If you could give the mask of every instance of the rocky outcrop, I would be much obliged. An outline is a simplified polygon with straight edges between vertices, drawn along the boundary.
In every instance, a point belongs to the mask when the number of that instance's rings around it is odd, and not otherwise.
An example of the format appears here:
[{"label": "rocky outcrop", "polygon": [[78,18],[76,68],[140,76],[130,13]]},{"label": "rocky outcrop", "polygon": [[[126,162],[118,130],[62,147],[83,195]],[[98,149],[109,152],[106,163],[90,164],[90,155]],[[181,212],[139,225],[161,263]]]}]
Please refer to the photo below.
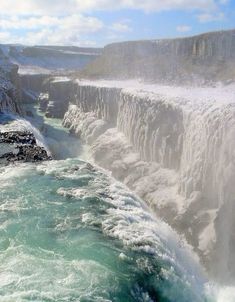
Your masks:
[{"label": "rocky outcrop", "polygon": [[[184,235],[199,254],[212,275],[225,281],[235,274],[234,256],[235,251],[234,236],[235,226],[233,216],[235,209],[235,195],[233,182],[235,177],[234,152],[235,118],[234,87],[212,88],[187,88],[163,86],[141,85],[137,88],[121,89],[128,86],[127,82],[120,83],[120,88],[117,82],[78,82],[70,107],[64,118],[64,125],[86,142],[91,145],[91,151],[96,162],[103,167],[111,171],[114,176],[125,183],[148,203],[156,213]],[[138,84],[129,83],[130,87]]]},{"label": "rocky outcrop", "polygon": [[37,145],[36,140],[34,134],[29,132],[13,131],[5,132],[0,132],[0,145],[1,149],[0,154],[0,164],[8,164],[18,162],[36,162],[44,160],[48,160],[52,158],[48,155],[46,150],[42,147]]},{"label": "rocky outcrop", "polygon": [[221,81],[225,82],[235,81],[235,30],[217,32],[208,33],[197,36],[186,38],[159,40],[143,41],[125,42],[112,44],[105,47],[102,56],[87,66],[83,72],[83,76],[96,78],[119,79],[128,79],[133,78],[142,79],[153,82],[158,82],[177,83],[182,85],[196,83],[194,84],[207,85],[217,81]]}]

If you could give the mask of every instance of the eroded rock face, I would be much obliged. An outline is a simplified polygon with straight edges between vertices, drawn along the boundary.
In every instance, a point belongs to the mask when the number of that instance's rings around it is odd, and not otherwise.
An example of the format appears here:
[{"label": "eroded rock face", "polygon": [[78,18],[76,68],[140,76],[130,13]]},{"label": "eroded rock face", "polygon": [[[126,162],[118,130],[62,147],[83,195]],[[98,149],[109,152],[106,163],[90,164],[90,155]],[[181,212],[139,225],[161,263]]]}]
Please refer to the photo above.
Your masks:
[{"label": "eroded rock face", "polygon": [[78,82],[73,102],[64,118],[64,126],[68,127],[72,133],[78,136],[91,146],[91,151],[94,159],[101,166],[111,171],[113,176],[122,181],[146,201],[155,212],[186,237],[201,257],[211,274],[222,281],[226,281],[235,276],[235,263],[234,259],[235,247],[234,236],[235,228],[233,214],[235,210],[235,194],[234,190],[235,168],[234,157],[235,109],[234,86],[215,88],[190,88],[146,85],[127,88],[128,82],[119,82],[126,88],[120,89],[117,82],[102,81],[92,82]]},{"label": "eroded rock face", "polygon": [[46,160],[50,160],[51,158],[47,153],[47,151],[42,147],[37,145],[35,137],[33,133],[28,132],[14,131],[9,132],[0,132],[0,149],[1,147],[0,156],[0,164],[8,164],[13,163],[18,161],[23,162],[34,162]]}]

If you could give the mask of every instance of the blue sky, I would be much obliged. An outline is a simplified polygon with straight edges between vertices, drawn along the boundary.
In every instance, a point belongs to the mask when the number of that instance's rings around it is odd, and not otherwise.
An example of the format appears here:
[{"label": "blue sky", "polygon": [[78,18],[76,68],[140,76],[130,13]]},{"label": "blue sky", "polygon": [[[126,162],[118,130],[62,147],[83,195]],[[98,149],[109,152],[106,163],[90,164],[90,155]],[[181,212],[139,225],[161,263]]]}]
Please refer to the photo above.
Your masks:
[{"label": "blue sky", "polygon": [[0,43],[17,43],[33,45],[38,44],[90,46],[103,46],[110,43],[127,40],[152,39],[164,38],[180,36],[187,36],[209,31],[235,28],[235,0],[141,0],[47,0],[1,0],[0,7]]}]

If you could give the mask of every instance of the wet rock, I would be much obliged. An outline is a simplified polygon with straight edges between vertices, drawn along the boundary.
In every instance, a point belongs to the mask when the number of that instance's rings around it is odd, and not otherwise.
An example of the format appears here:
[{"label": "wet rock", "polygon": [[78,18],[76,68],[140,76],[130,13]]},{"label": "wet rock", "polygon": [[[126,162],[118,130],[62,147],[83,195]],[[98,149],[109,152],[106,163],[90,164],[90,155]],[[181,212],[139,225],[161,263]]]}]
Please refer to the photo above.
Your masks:
[{"label": "wet rock", "polygon": [[12,131],[10,132],[4,132],[0,133],[0,143],[15,144],[23,144],[36,145],[36,140],[34,135],[30,132]]},{"label": "wet rock", "polygon": [[0,164],[8,164],[13,163],[18,161],[23,162],[36,162],[45,160],[49,160],[52,158],[43,147],[37,145],[35,135],[30,132],[12,131],[10,132],[4,132],[0,133],[0,148],[3,150],[0,153]]},{"label": "wet rock", "polygon": [[0,156],[0,161],[3,160],[7,163],[19,161],[28,162],[34,162],[46,160],[50,160],[51,158],[52,157],[48,156],[47,151],[42,147],[34,145],[20,145],[22,146],[18,146],[14,149],[18,149],[18,153],[15,154],[14,152],[6,153],[4,155]]}]

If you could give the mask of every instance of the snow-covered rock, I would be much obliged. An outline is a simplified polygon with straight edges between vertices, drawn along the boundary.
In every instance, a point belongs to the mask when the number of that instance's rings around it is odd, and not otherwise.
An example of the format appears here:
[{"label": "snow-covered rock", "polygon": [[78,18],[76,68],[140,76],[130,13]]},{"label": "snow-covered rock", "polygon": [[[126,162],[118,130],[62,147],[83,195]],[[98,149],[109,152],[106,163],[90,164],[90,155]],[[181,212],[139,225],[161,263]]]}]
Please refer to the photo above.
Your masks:
[{"label": "snow-covered rock", "polygon": [[235,86],[208,88],[189,88],[139,84],[135,82],[120,82],[102,81],[94,82],[84,81],[78,82],[74,90],[74,95],[70,98],[71,104],[64,118],[64,125],[91,145],[94,160],[103,167],[112,171],[113,175],[138,193],[149,204],[156,214],[163,218],[180,232],[184,234],[200,255],[202,260],[214,276],[224,281],[235,275],[235,241],[234,237],[235,227],[233,213],[235,213],[235,189],[234,185],[235,175]]}]

